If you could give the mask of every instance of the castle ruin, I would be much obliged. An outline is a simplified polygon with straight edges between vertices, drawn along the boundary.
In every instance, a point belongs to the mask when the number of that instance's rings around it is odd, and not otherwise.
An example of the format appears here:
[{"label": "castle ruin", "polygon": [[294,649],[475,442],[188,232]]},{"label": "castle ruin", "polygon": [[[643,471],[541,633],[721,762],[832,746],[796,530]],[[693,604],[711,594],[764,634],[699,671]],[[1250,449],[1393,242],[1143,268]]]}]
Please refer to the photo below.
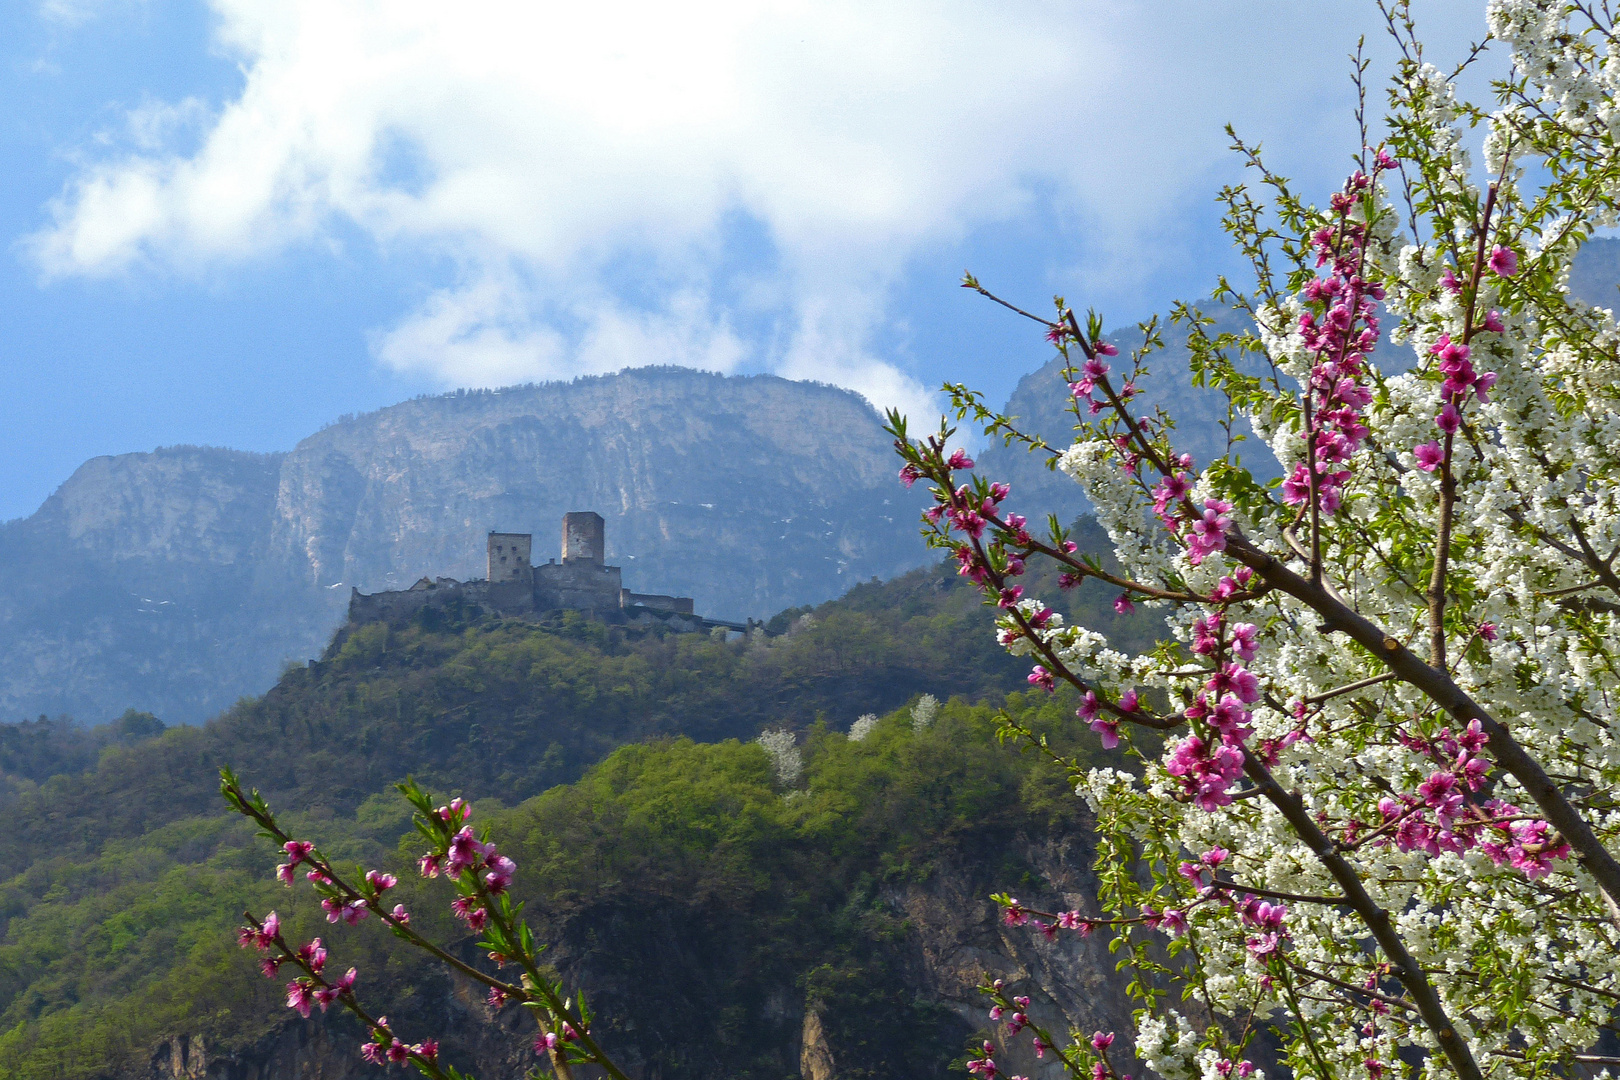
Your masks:
[{"label": "castle ruin", "polygon": [[530,616],[555,610],[576,610],[590,613],[613,623],[644,626],[660,625],[677,630],[708,630],[718,627],[746,631],[747,625],[695,616],[693,598],[633,592],[623,587],[621,567],[605,565],[605,520],[593,511],[565,513],[562,523],[561,557],[540,565],[532,565],[533,534],[490,531],[487,536],[487,579],[463,582],[448,578],[422,578],[407,590],[364,594],[354,589],[350,598],[349,621],[355,623],[405,617],[430,606],[443,606],[456,599],[507,616]]}]

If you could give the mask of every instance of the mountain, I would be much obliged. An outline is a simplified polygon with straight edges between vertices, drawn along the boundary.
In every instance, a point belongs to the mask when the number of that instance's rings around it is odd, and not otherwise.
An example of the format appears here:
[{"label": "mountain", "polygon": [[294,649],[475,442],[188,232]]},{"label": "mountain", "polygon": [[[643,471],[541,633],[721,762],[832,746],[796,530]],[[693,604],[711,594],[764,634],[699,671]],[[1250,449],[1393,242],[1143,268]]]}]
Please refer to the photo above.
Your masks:
[{"label": "mountain", "polygon": [[257,455],[215,448],[177,447],[88,461],[31,516],[0,528],[0,719],[59,713],[98,723],[137,707],[174,722],[198,722],[272,683],[283,663],[316,655],[343,617],[350,590],[402,589],[421,576],[483,577],[484,534],[491,530],[534,532],[540,562],[553,549],[564,511],[593,509],[606,519],[608,560],[621,564],[630,589],[693,596],[700,614],[739,620],[834,597],[858,580],[892,576],[926,561],[916,527],[920,493],[907,494],[894,480],[893,456],[877,413],[859,396],[839,388],[766,376],[728,377],[674,368],[648,368],[569,382],[425,397],[330,425],[285,454]]}]

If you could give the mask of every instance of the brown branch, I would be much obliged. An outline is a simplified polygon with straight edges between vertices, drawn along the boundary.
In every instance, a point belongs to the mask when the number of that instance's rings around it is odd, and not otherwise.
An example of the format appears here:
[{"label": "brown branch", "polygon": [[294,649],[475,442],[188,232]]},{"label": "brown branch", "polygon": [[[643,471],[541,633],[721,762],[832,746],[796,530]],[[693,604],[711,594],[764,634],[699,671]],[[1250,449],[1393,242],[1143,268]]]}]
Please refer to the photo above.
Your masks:
[{"label": "brown branch", "polygon": [[1387,672],[1349,684],[1312,696],[1303,699],[1304,703],[1308,705],[1319,704],[1337,696],[1363,689],[1395,679],[1396,675],[1392,672]]},{"label": "brown branch", "polygon": [[1592,874],[1616,920],[1620,924],[1620,863],[1601,843],[1589,825],[1536,760],[1530,756],[1507,728],[1459,687],[1446,672],[1432,668],[1365,617],[1258,548],[1234,529],[1228,536],[1228,553],[1255,571],[1277,589],[1300,601],[1323,618],[1324,632],[1343,632],[1378,658],[1400,679],[1423,692],[1462,725],[1479,720],[1497,764],[1517,779],[1551,825],[1570,843],[1588,872]]},{"label": "brown branch", "polygon": [[1406,948],[1389,914],[1369,895],[1355,868],[1339,853],[1330,839],[1322,832],[1298,798],[1283,790],[1262,762],[1245,749],[1244,770],[1256,787],[1260,787],[1345,893],[1344,903],[1355,910],[1392,964],[1392,973],[1401,981],[1412,1000],[1412,1004],[1437,1041],[1443,1054],[1462,1080],[1483,1080],[1483,1075],[1464,1039],[1458,1034],[1443,1005],[1419,963]]}]

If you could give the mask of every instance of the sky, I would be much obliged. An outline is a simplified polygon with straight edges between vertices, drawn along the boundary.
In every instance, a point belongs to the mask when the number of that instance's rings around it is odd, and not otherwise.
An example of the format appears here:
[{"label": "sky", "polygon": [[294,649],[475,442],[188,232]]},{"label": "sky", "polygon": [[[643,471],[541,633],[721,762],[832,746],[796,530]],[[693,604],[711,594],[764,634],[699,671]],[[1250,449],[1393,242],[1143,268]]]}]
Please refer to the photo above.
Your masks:
[{"label": "sky", "polygon": [[[0,439],[0,521],[29,514],[87,458],[189,443],[278,452],[338,417],[457,387],[513,385],[659,363],[832,382],[915,416],[937,415],[942,381],[967,381],[997,403],[1048,356],[1037,332],[958,286],[964,268],[1023,306],[1042,309],[1056,292],[1119,327],[1208,292],[1216,274],[1240,269],[1219,226],[1218,188],[1245,178],[1222,127],[1264,145],[1271,165],[1322,197],[1342,179],[1356,146],[1348,54],[1365,34],[1379,71],[1389,70],[1380,15],[1371,0],[997,0],[694,0],[686,5],[489,0],[475,5],[389,0],[20,0],[0,12]],[[1420,1],[1413,7],[1437,58],[1455,57],[1484,31],[1482,2]]]}]

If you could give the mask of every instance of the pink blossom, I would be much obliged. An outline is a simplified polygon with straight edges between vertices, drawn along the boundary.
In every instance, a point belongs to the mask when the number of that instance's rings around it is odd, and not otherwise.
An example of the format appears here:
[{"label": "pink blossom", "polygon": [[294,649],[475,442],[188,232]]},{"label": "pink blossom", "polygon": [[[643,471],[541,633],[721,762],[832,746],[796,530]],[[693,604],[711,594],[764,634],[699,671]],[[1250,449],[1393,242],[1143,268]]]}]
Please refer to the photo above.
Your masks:
[{"label": "pink blossom", "polygon": [[283,844],[284,851],[288,854],[290,864],[295,865],[309,858],[313,850],[314,846],[312,842],[293,840],[289,840]]},{"label": "pink blossom", "polygon": [[410,921],[410,917],[406,908],[401,904],[397,904],[390,914],[392,919],[396,922],[402,925],[408,925]]},{"label": "pink blossom", "polygon": [[952,470],[969,470],[973,468],[975,463],[963,450],[959,448],[953,452],[945,464]]},{"label": "pink blossom", "polygon": [[1461,293],[1461,286],[1452,268],[1448,266],[1445,270],[1440,280],[1440,285],[1453,294]]},{"label": "pink blossom", "polygon": [[302,1017],[308,1018],[315,1003],[312,986],[308,980],[302,979],[287,984],[287,996],[286,1003],[287,1007],[298,1011]]},{"label": "pink blossom", "polygon": [[1455,405],[1448,401],[1444,405],[1441,411],[1435,418],[1436,424],[1442,432],[1449,434],[1455,433],[1460,427],[1461,423],[1460,414]]},{"label": "pink blossom", "polygon": [[1095,1032],[1091,1039],[1091,1044],[1096,1051],[1103,1051],[1110,1047],[1115,1039],[1114,1033],[1109,1033]]},{"label": "pink blossom", "polygon": [[1223,666],[1219,672],[1207,682],[1206,689],[1215,694],[1234,693],[1245,705],[1259,701],[1259,682],[1257,677],[1237,662],[1230,662]]},{"label": "pink blossom", "polygon": [[1494,246],[1489,259],[1490,269],[1499,277],[1510,278],[1516,275],[1519,269],[1518,255],[1515,251],[1499,246]]},{"label": "pink blossom", "polygon": [[1256,636],[1259,629],[1252,624],[1239,623],[1232,627],[1232,648],[1239,658],[1245,662],[1253,660],[1257,650]]},{"label": "pink blossom", "polygon": [[1186,537],[1190,561],[1196,566],[1211,553],[1225,550],[1227,541],[1225,532],[1230,524],[1230,518],[1226,516],[1232,508],[1230,504],[1218,499],[1211,499],[1206,501],[1202,517],[1192,523],[1190,534]]},{"label": "pink blossom", "polygon": [[442,855],[428,854],[420,858],[418,864],[421,877],[430,878],[439,876],[441,869]]},{"label": "pink blossom", "polygon": [[1440,465],[1443,459],[1443,453],[1438,443],[1432,441],[1415,447],[1413,453],[1417,461],[1417,466],[1421,471],[1432,472]]},{"label": "pink blossom", "polygon": [[1489,332],[1498,333],[1504,332],[1505,328],[1499,312],[1492,308],[1486,315],[1482,325],[1483,329]]},{"label": "pink blossom", "polygon": [[909,489],[923,475],[920,469],[916,465],[908,463],[899,470],[899,477],[903,484]]},{"label": "pink blossom", "polygon": [[1223,618],[1222,614],[1216,613],[1206,617],[1197,619],[1193,625],[1192,651],[1197,655],[1211,655],[1219,649]]},{"label": "pink blossom", "polygon": [[1124,615],[1128,615],[1134,612],[1135,608],[1128,594],[1122,593],[1113,603],[1114,610],[1119,614]]},{"label": "pink blossom", "polygon": [[470,826],[464,826],[450,841],[448,857],[447,872],[453,876],[457,876],[481,862],[484,854],[483,845],[474,837]]},{"label": "pink blossom", "polygon": [[1099,355],[1112,357],[1117,355],[1118,349],[1113,345],[1101,339],[1098,339],[1092,343],[1094,351]]},{"label": "pink blossom", "polygon": [[320,938],[315,938],[298,949],[296,955],[313,971],[319,973],[323,967],[327,957],[327,951],[323,946]]},{"label": "pink blossom", "polygon": [[1028,914],[1015,897],[1007,902],[1003,915],[1003,920],[1006,925],[1014,927],[1025,925],[1029,920]]},{"label": "pink blossom", "polygon": [[504,892],[510,885],[514,877],[517,868],[515,862],[504,856],[497,855],[489,864],[489,871],[485,875],[485,885],[490,892],[496,894]]},{"label": "pink blossom", "polygon": [[1248,938],[1246,944],[1249,951],[1257,958],[1264,959],[1278,951],[1280,944],[1280,935],[1273,932]]},{"label": "pink blossom", "polygon": [[556,1049],[561,1044],[558,1036],[552,1032],[543,1032],[536,1039],[534,1045],[535,1054],[544,1055]]},{"label": "pink blossom", "polygon": [[1055,682],[1053,674],[1041,665],[1036,665],[1026,679],[1029,684],[1049,692],[1053,691],[1055,687]]},{"label": "pink blossom", "polygon": [[366,882],[379,894],[397,885],[397,876],[373,870],[366,873]]},{"label": "pink blossom", "polygon": [[1139,704],[1139,697],[1137,693],[1134,689],[1128,689],[1121,696],[1119,703],[1119,710],[1129,713],[1137,711]]},{"label": "pink blossom", "polygon": [[402,1042],[396,1039],[388,1047],[385,1052],[389,1062],[393,1064],[403,1064],[409,1059],[409,1048]]},{"label": "pink blossom", "polygon": [[375,1042],[368,1042],[362,1045],[361,1052],[362,1058],[369,1063],[384,1067],[387,1063],[382,1044]]},{"label": "pink blossom", "polygon": [[1105,750],[1117,748],[1120,742],[1118,721],[1099,718],[1091,721],[1089,725],[1090,729],[1099,735],[1101,744]]},{"label": "pink blossom", "polygon": [[1154,512],[1162,517],[1170,504],[1184,499],[1191,490],[1190,481],[1186,473],[1178,473],[1160,481],[1152,490],[1154,497]]}]

